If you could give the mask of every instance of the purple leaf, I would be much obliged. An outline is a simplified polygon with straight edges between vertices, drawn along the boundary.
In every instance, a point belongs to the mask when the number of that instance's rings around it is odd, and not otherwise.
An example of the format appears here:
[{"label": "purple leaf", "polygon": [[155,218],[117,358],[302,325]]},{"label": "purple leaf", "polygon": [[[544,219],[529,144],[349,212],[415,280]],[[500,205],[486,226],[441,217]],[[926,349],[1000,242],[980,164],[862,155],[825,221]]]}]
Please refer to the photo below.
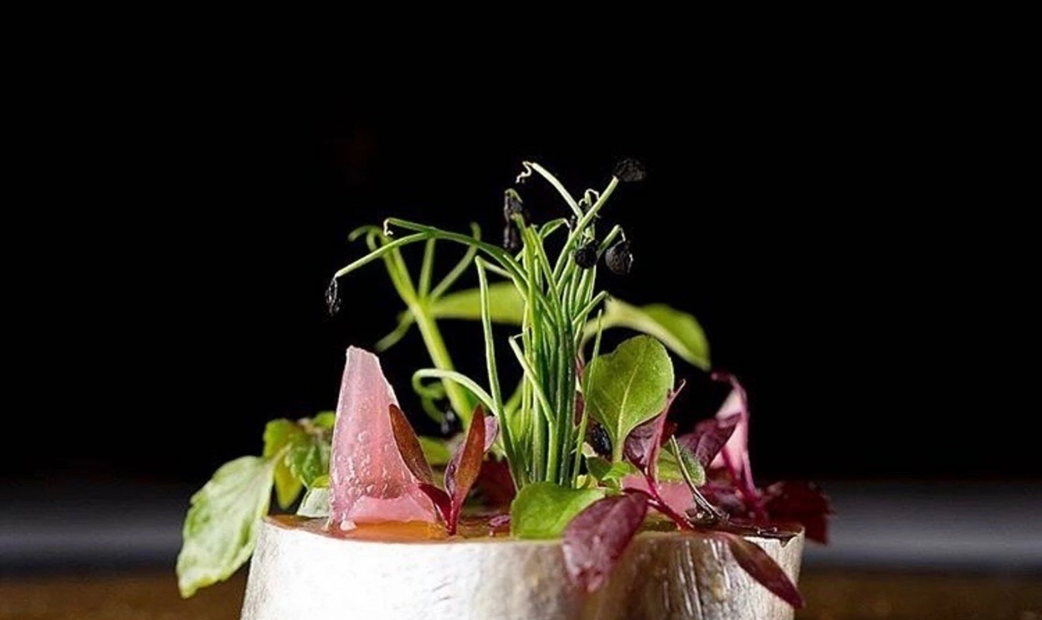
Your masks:
[{"label": "purple leaf", "polygon": [[431,484],[421,483],[419,486],[421,491],[431,500],[441,517],[442,521],[448,524],[451,511],[451,502],[448,494],[444,491]]},{"label": "purple leaf", "polygon": [[624,446],[624,457],[643,472],[653,476],[654,465],[659,451],[660,443],[660,437],[662,433],[665,420],[665,414],[660,414],[650,420],[634,428],[626,439]]},{"label": "purple leaf", "polygon": [[773,593],[797,609],[803,607],[804,603],[802,597],[796,587],[782,569],[762,548],[740,536],[726,532],[713,532],[713,536],[726,542],[736,562],[754,579]]},{"label": "purple leaf", "polygon": [[805,482],[779,482],[768,487],[764,495],[764,507],[771,519],[777,521],[793,521],[803,525],[807,538],[827,545],[828,535],[828,523],[827,516],[833,512],[829,498],[815,485]]},{"label": "purple leaf", "polygon": [[491,447],[498,432],[498,423],[495,417],[485,415],[484,409],[479,406],[475,410],[466,439],[449,461],[445,473],[445,485],[450,501],[450,508],[446,525],[450,534],[454,534],[462,506],[480,471],[484,455]]},{"label": "purple leaf", "polygon": [[402,410],[392,402],[389,406],[389,413],[392,431],[399,451],[405,464],[411,473],[422,483],[429,485],[433,483],[433,479],[431,469],[424,455],[418,439]]},{"label": "purple leaf", "polygon": [[633,429],[626,439],[624,445],[624,457],[646,474],[654,478],[658,454],[662,443],[664,427],[669,410],[676,397],[687,383],[682,381],[679,387],[670,394],[663,410],[659,415]]},{"label": "purple leaf", "polygon": [[612,569],[643,523],[648,507],[648,497],[640,493],[627,493],[598,500],[577,515],[564,531],[563,550],[566,568],[572,584],[588,593],[597,590],[606,580]]},{"label": "purple leaf", "polygon": [[734,375],[720,370],[712,373],[712,380],[729,383],[733,390],[716,415],[717,420],[737,419],[735,430],[714,462],[712,466],[726,466],[745,494],[752,500],[758,497],[751,469],[748,449],[749,415],[746,391]]},{"label": "purple leaf", "polygon": [[736,415],[723,420],[713,419],[700,421],[692,432],[677,438],[679,444],[692,453],[704,469],[708,469],[721,450],[731,437],[739,421]]}]

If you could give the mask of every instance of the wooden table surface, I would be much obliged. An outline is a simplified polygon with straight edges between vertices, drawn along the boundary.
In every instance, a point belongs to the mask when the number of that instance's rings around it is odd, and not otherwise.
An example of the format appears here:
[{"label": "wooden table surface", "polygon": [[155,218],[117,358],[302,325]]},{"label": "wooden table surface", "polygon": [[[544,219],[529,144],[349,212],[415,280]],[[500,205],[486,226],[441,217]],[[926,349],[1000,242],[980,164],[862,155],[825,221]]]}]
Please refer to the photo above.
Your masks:
[{"label": "wooden table surface", "polygon": [[[811,569],[804,572],[800,585],[809,605],[796,617],[802,620],[979,620],[1042,620],[1042,578],[1028,576],[901,574]],[[230,581],[203,591],[191,600],[183,601],[178,597],[172,573],[130,573],[119,575],[16,578],[0,576],[0,620],[237,620],[244,587],[244,578],[241,574]]]}]

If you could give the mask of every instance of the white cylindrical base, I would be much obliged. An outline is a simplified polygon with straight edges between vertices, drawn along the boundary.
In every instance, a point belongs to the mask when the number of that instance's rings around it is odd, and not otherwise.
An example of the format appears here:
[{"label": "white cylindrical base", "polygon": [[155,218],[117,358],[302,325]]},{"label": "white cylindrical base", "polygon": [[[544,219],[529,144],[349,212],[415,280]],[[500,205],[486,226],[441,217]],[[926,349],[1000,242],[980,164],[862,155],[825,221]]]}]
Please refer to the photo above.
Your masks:
[{"label": "white cylindrical base", "polygon": [[[630,545],[607,582],[595,595],[584,595],[571,586],[566,575],[560,541],[523,541],[504,539],[416,542],[378,542],[335,538],[265,520],[261,528],[251,566],[241,620],[751,620],[791,620],[793,609],[750,578],[734,561],[724,543],[697,536],[653,532],[641,533]],[[803,543],[802,534],[784,544],[775,539],[750,537],[778,562],[794,582],[798,579]]]}]

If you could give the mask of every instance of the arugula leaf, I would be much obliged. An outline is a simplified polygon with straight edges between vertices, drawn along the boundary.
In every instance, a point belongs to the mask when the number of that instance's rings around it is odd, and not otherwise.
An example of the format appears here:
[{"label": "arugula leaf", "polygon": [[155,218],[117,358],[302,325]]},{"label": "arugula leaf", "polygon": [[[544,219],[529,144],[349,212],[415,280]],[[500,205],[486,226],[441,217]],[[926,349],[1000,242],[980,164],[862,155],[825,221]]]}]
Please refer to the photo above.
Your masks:
[{"label": "arugula leaf", "polygon": [[614,352],[594,358],[584,370],[583,385],[589,387],[585,405],[594,419],[604,426],[610,436],[613,452],[613,463],[622,458],[625,440],[633,429],[651,419],[662,411],[665,406],[674,381],[673,366],[668,354],[662,344],[650,336],[638,336],[623,342]]},{"label": "arugula leaf", "polygon": [[[269,422],[265,427],[263,457],[269,460],[283,452],[288,447],[292,448],[299,442],[305,439],[306,432],[296,423],[287,419],[278,419]],[[291,471],[287,458],[283,456],[275,461],[274,476],[276,495],[279,506],[284,509],[288,508],[302,491],[302,484],[298,475]]]},{"label": "arugula leaf", "polygon": [[[655,304],[637,307],[617,299],[613,298],[607,300],[602,321],[603,330],[620,327],[627,328],[655,337],[689,363],[704,370],[710,369],[709,345],[704,333],[694,316],[663,304]],[[591,321],[585,326],[583,338],[584,343],[596,335],[597,325]]]},{"label": "arugula leaf", "polygon": [[533,539],[546,539],[559,537],[574,517],[583,510],[606,495],[604,489],[576,489],[562,486],[549,482],[540,482],[527,485],[523,487],[511,504],[511,534],[520,538]]},{"label": "arugula leaf", "polygon": [[178,587],[183,598],[191,597],[198,589],[226,579],[238,569],[252,555],[259,525],[269,506],[275,467],[274,460],[250,456],[245,456],[230,462],[218,469],[210,481],[192,497],[183,528],[183,545],[177,560]]}]

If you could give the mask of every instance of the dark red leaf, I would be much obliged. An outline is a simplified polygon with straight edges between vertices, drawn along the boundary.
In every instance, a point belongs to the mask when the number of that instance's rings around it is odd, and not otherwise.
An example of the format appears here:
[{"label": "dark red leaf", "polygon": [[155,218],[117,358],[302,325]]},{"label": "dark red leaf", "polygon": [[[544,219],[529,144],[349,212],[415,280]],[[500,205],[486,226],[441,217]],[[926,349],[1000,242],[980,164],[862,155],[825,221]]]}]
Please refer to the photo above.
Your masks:
[{"label": "dark red leaf", "polygon": [[634,428],[624,442],[624,457],[643,472],[653,475],[652,471],[660,448],[660,440],[665,420],[665,414],[660,414],[650,420]]},{"label": "dark red leaf", "polygon": [[571,583],[586,592],[593,592],[603,584],[620,557],[643,523],[648,507],[648,497],[640,493],[628,493],[598,500],[577,515],[564,530],[563,549],[566,568]]},{"label": "dark red leaf", "polygon": [[764,495],[764,507],[772,521],[794,521],[803,525],[807,538],[823,543],[827,543],[828,533],[828,521],[827,516],[833,512],[829,498],[816,485],[805,482],[786,482],[776,483],[768,487]]},{"label": "dark red leaf", "polygon": [[430,484],[420,483],[420,490],[429,497],[434,504],[444,522],[448,525],[451,511],[451,502],[448,494],[444,491]]},{"label": "dark red leaf", "polygon": [[687,449],[693,454],[704,469],[708,469],[717,455],[731,437],[739,421],[739,416],[734,416],[723,420],[711,419],[701,421],[697,424],[692,432],[677,438],[680,445]]},{"label": "dark red leaf", "polygon": [[389,407],[390,422],[396,444],[404,462],[411,473],[421,482],[429,485],[433,483],[433,478],[431,469],[424,455],[416,434],[404,414],[398,406],[392,403]]},{"label": "dark red leaf", "polygon": [[450,534],[454,533],[463,504],[480,471],[485,452],[490,449],[498,432],[498,422],[495,417],[486,417],[484,409],[478,406],[475,410],[465,442],[457,450],[447,465],[445,473],[445,486],[450,498],[450,513],[446,524]]},{"label": "dark red leaf", "polygon": [[665,421],[672,404],[677,396],[687,383],[682,381],[678,388],[672,391],[662,412],[657,416],[633,429],[626,439],[624,445],[624,457],[646,474],[655,477],[655,467],[662,442]]},{"label": "dark red leaf", "polygon": [[507,462],[490,458],[484,461],[475,484],[476,488],[480,494],[483,504],[487,507],[497,507],[508,506],[513,500],[516,494],[515,487]]},{"label": "dark red leaf", "polygon": [[796,587],[782,569],[762,548],[740,536],[725,532],[714,532],[713,536],[726,541],[736,562],[754,579],[773,593],[797,609],[803,607],[804,603],[802,597]]}]

